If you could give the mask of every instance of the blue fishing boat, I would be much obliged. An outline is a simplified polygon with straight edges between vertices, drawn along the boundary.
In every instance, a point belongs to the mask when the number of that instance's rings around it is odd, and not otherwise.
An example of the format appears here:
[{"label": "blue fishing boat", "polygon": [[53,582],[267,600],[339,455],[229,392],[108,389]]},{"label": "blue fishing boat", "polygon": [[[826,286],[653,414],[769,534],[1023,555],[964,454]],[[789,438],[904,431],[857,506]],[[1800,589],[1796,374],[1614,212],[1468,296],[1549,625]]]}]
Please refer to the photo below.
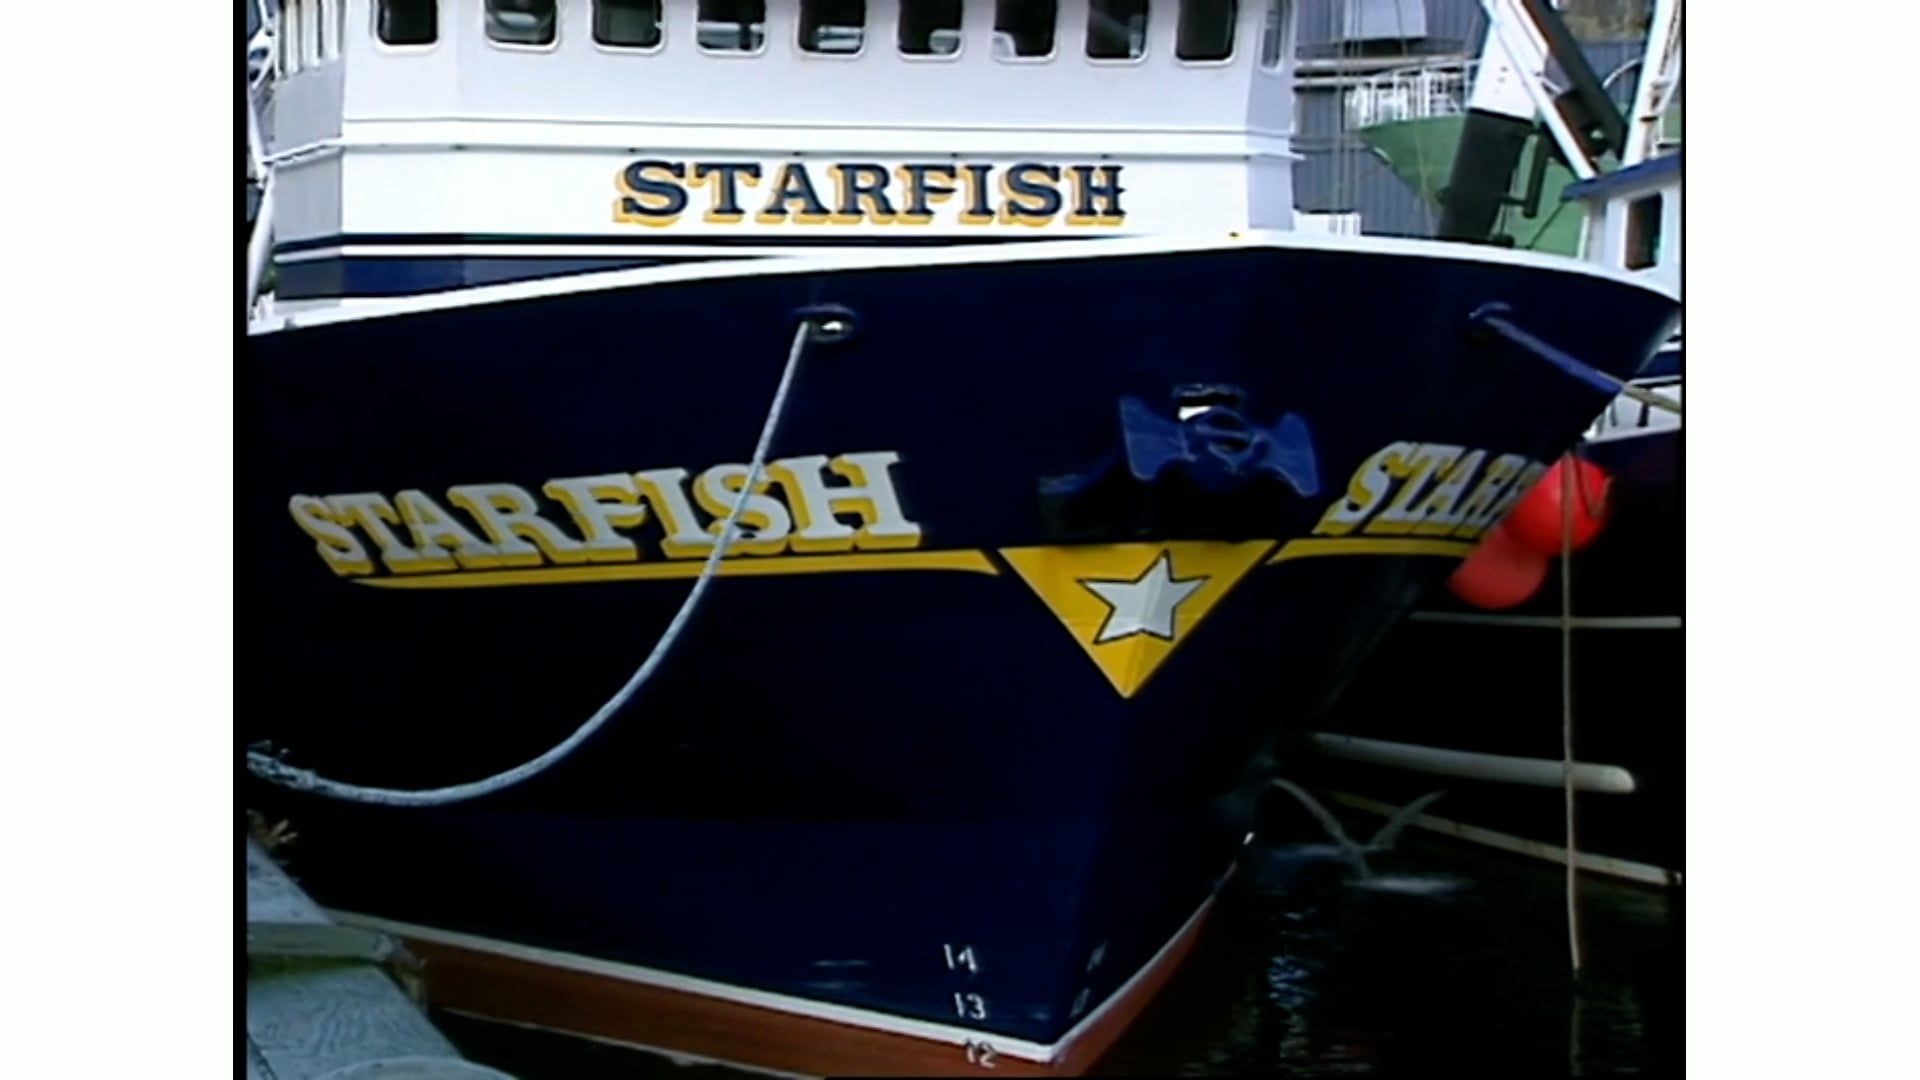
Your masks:
[{"label": "blue fishing boat", "polygon": [[[250,805],[295,823],[290,870],[339,920],[396,934],[423,958],[429,996],[452,1010],[761,1068],[813,1074],[1085,1071],[1179,964],[1248,834],[1237,791],[1259,746],[1314,714],[1410,597],[1444,577],[1670,334],[1678,302],[1662,283],[1530,252],[1291,233],[1289,3],[486,3],[296,0],[278,14],[273,126],[257,147],[262,196],[250,325],[241,371]],[[1410,439],[1454,452],[1397,472],[1383,452]]]}]

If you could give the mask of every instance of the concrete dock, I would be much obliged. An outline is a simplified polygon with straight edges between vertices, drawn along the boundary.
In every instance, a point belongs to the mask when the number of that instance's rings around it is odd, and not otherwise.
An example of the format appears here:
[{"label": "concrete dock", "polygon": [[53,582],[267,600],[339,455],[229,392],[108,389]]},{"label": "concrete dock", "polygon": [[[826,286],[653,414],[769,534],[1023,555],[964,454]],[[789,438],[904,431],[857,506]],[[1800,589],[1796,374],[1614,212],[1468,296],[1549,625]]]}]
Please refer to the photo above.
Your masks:
[{"label": "concrete dock", "polygon": [[466,1062],[388,973],[388,967],[402,956],[397,943],[381,934],[337,925],[307,896],[254,840],[247,840],[247,915],[246,1078],[255,1080],[513,1080],[507,1074]]}]

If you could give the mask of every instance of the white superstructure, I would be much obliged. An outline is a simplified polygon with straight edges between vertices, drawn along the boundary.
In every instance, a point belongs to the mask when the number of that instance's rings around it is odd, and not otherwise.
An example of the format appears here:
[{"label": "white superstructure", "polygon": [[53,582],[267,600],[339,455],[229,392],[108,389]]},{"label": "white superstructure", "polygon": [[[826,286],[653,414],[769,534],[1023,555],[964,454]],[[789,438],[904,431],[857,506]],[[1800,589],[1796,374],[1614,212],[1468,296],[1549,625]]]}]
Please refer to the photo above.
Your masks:
[{"label": "white superstructure", "polygon": [[794,244],[933,237],[947,242],[1291,227],[1292,0],[475,0],[282,0],[268,160],[275,175],[274,245],[278,264],[359,256],[482,257],[510,240],[518,257],[598,256],[643,244],[650,252],[791,250]]}]

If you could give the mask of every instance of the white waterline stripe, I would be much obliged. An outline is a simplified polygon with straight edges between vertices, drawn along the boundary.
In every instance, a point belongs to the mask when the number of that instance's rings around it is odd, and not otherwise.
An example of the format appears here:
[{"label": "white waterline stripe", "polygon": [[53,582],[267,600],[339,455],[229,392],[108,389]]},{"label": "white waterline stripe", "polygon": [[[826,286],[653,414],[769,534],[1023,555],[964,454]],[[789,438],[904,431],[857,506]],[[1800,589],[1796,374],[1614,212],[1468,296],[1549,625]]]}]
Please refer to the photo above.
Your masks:
[{"label": "white waterline stripe", "polygon": [[399,937],[429,941],[628,982],[936,1042],[962,1046],[970,1041],[991,1040],[997,1052],[1039,1062],[1048,1062],[1062,1043],[1040,1044],[1011,1038],[995,1031],[969,1029],[767,991],[755,990],[711,980],[628,964],[350,912],[328,909],[328,913],[343,923],[374,929]]},{"label": "white waterline stripe", "polygon": [[1154,955],[1098,1006],[1054,1043],[1042,1044],[1013,1038],[997,1032],[963,1028],[766,991],[755,990],[706,979],[565,952],[524,945],[338,909],[326,909],[339,922],[381,931],[403,939],[409,937],[556,967],[818,1019],[954,1045],[990,1040],[996,1052],[1046,1064],[1060,1057],[1101,1016],[1154,969],[1210,909],[1215,899],[1212,893]]},{"label": "white waterline stripe", "polygon": [[[1463,751],[1329,733],[1310,733],[1307,740],[1316,751],[1334,758],[1428,774],[1559,789],[1563,784],[1563,762],[1554,760]],[[1572,778],[1577,790],[1608,794],[1631,794],[1637,786],[1629,770],[1612,764],[1575,763]]]},{"label": "white waterline stripe", "polygon": [[[1410,820],[1411,825],[1506,851],[1530,856],[1561,865],[1566,863],[1565,848],[1425,814],[1419,814]],[[1577,866],[1581,869],[1647,884],[1663,886],[1683,884],[1682,874],[1653,865],[1579,851],[1576,856]],[[1344,792],[1332,792],[1329,798],[1341,805],[1390,818],[1399,809],[1383,802]]]},{"label": "white waterline stripe", "polygon": [[[1562,623],[1558,616],[1541,616],[1415,611],[1408,616],[1411,621],[1440,624],[1479,625],[1559,629]],[[1682,629],[1682,616],[1598,616],[1574,617],[1571,621],[1575,629],[1612,629],[1617,630]]]}]

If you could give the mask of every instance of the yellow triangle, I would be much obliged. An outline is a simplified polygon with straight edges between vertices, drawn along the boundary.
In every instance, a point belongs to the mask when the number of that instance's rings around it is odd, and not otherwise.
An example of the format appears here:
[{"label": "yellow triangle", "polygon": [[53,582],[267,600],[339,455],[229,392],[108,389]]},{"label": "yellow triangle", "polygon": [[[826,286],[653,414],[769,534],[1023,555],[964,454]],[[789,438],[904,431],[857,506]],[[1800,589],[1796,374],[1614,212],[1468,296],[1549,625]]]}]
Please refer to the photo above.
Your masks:
[{"label": "yellow triangle", "polygon": [[1130,698],[1238,581],[1274,547],[1272,540],[1234,543],[1199,541],[1001,549],[1000,553],[1064,625],[1122,697]]}]

